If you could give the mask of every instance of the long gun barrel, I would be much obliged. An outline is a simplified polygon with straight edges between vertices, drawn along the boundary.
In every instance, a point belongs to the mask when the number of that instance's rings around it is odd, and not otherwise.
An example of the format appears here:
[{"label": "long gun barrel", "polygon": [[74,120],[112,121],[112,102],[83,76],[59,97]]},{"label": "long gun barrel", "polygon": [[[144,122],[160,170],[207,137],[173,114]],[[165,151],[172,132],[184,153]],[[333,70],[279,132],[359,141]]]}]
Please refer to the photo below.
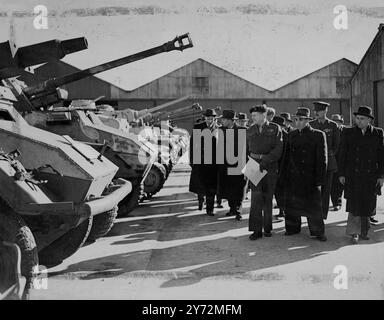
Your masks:
[{"label": "long gun barrel", "polygon": [[179,108],[170,112],[165,113],[161,113],[158,115],[152,117],[157,121],[172,119],[173,118],[186,115],[190,113],[195,114],[199,113],[202,111],[202,107],[197,103],[195,103],[195,104]]},{"label": "long gun barrel", "polygon": [[[175,50],[182,51],[187,48],[194,47],[188,33],[181,36],[177,36],[172,40],[161,45],[141,52],[118,59],[99,65],[77,72],[58,78],[49,79],[39,84],[23,89],[23,93],[32,105],[33,107],[37,108],[46,107],[48,100],[50,105],[60,101],[62,97],[58,93],[58,87],[105,71],[127,64],[155,55],[161,53]],[[56,99],[48,99],[46,97],[52,95],[56,97]]]}]

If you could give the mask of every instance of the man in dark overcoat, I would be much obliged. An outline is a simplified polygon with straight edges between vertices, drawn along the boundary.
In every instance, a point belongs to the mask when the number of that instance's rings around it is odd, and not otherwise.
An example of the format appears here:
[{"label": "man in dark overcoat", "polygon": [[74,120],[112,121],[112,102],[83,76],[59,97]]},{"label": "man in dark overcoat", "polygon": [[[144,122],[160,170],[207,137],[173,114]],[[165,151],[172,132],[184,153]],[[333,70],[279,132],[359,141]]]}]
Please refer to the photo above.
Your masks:
[{"label": "man in dark overcoat", "polygon": [[287,112],[284,112],[280,114],[280,117],[284,118],[284,127],[287,133],[295,129],[292,126],[293,120],[291,118],[291,114]]},{"label": "man in dark overcoat", "polygon": [[352,242],[357,243],[359,239],[368,240],[368,231],[370,226],[369,217],[375,215],[376,209],[377,195],[381,195],[381,190],[384,180],[384,134],[382,129],[372,125],[371,122],[374,119],[371,107],[361,106],[355,114],[355,127],[344,129],[340,153],[340,159],[339,180],[344,186],[344,196],[347,201],[345,210],[349,213],[346,233],[352,236]]},{"label": "man in dark overcoat", "polygon": [[[331,201],[333,205],[333,211],[338,211],[341,209],[342,201],[342,196],[344,188],[344,187],[341,183],[340,184],[338,171],[336,172],[335,172],[332,180],[331,195]],[[332,120],[337,123],[338,127],[340,131],[340,135],[341,137],[343,132],[344,126],[345,128],[344,121],[342,115],[338,114],[333,114],[331,117]],[[335,156],[339,167],[339,161],[340,147],[335,154]]]},{"label": "man in dark overcoat", "polygon": [[327,115],[329,103],[318,101],[313,102],[315,112],[316,112],[318,118],[310,122],[311,127],[315,129],[323,131],[326,135],[326,139],[328,154],[328,161],[326,178],[325,183],[321,188],[322,196],[323,218],[327,219],[329,208],[331,187],[332,185],[332,179],[334,174],[337,170],[336,154],[338,150],[340,142],[340,131],[337,124],[333,121],[328,118]]},{"label": "man in dark overcoat", "polygon": [[[244,195],[245,180],[241,170],[245,164],[245,159],[242,159],[246,151],[246,127],[239,126],[234,123],[236,119],[234,110],[227,109],[222,111],[221,121],[222,125],[220,129],[222,130],[219,139],[221,138],[224,140],[218,142],[224,146],[224,163],[219,165],[218,178],[218,196],[224,199],[227,199],[230,210],[227,214],[227,216],[234,215],[236,220],[241,220],[241,214],[239,210],[241,206]],[[231,157],[235,157],[239,160],[232,164]],[[231,172],[230,168],[238,168],[237,172]],[[233,141],[229,140],[233,138]]]},{"label": "man in dark overcoat", "polygon": [[284,186],[281,180],[280,179],[281,168],[285,153],[286,149],[287,140],[288,136],[288,131],[287,133],[285,125],[285,120],[283,117],[279,116],[275,116],[272,120],[272,122],[278,124],[280,127],[282,131],[283,141],[283,150],[282,155],[279,161],[278,162],[278,178],[275,190],[275,198],[279,209],[279,213],[277,217],[284,217],[284,206],[285,201],[284,192]]},{"label": "man in dark overcoat", "polygon": [[[206,213],[210,216],[214,216],[214,201],[217,190],[217,180],[218,168],[216,162],[216,147],[217,139],[214,133],[217,128],[216,120],[217,115],[214,109],[207,109],[203,114],[205,121],[196,125],[191,135],[190,148],[190,161],[192,169],[191,175],[190,186],[189,190],[198,194],[199,195],[199,209],[203,208],[201,201],[205,195],[206,207]],[[200,141],[194,141],[194,131],[201,135]],[[205,147],[205,143],[211,145],[211,149]],[[205,130],[207,134],[205,138],[203,135]],[[199,151],[200,157],[197,156],[197,151]]]},{"label": "man in dark overcoat", "polygon": [[247,129],[247,155],[259,163],[261,171],[267,170],[267,174],[263,178],[256,186],[251,182],[251,205],[249,219],[249,231],[254,232],[248,237],[251,241],[263,237],[263,229],[265,237],[272,237],[272,202],[277,180],[278,166],[278,162],[281,157],[283,149],[283,142],[281,129],[278,125],[267,120],[267,108],[263,105],[251,107],[250,112],[254,123]]},{"label": "man in dark overcoat", "polygon": [[281,177],[285,190],[285,227],[287,236],[301,232],[301,216],[307,217],[310,235],[315,237],[321,241],[326,241],[322,209],[321,186],[325,183],[327,163],[327,151],[325,134],[322,131],[314,129],[309,125],[310,117],[310,110],[307,108],[298,108],[294,118],[296,129],[288,134],[287,144],[285,156],[283,162]]}]

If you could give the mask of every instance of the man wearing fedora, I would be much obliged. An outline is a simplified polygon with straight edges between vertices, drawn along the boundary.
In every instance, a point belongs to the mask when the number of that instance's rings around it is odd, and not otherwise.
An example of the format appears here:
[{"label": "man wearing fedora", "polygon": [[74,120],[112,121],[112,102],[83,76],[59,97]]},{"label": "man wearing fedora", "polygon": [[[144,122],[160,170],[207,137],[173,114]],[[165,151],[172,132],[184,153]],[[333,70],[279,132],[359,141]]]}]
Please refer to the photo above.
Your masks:
[{"label": "man wearing fedora", "polygon": [[[228,154],[230,152],[227,148],[229,144],[233,145],[234,156],[238,156],[241,157],[243,149],[245,152],[246,144],[245,146],[246,129],[245,127],[241,127],[235,124],[236,119],[234,110],[227,109],[222,111],[221,121],[222,125],[221,129],[223,134],[218,136],[223,139],[222,144],[224,147],[224,164],[219,165],[218,174],[218,196],[223,199],[227,199],[230,210],[226,215],[229,216],[234,215],[236,220],[241,220],[241,214],[239,210],[241,206],[244,194],[245,181],[244,176],[241,172],[242,166],[240,162],[241,167],[238,174],[231,173],[228,169],[238,167],[238,163],[229,163],[228,157],[233,156]],[[240,130],[243,130],[243,141],[239,140],[239,136]],[[231,137],[233,137],[234,141],[226,141]],[[232,131],[231,136],[228,132]]]},{"label": "man wearing fedora", "polygon": [[246,113],[243,113],[239,112],[237,116],[236,125],[242,127],[248,128],[248,122],[249,120]]},{"label": "man wearing fedora", "polygon": [[310,126],[310,109],[299,107],[294,117],[295,125],[297,129],[290,132],[288,135],[286,151],[283,161],[282,170],[280,178],[285,188],[285,227],[287,236],[300,233],[301,229],[301,216],[307,217],[310,235],[321,241],[326,241],[324,226],[322,206],[321,188],[325,183],[327,163],[327,150],[325,133]]},{"label": "man wearing fedora", "polygon": [[292,126],[293,120],[291,118],[291,114],[287,112],[283,112],[285,113],[281,113],[280,116],[281,117],[284,119],[284,127],[287,133],[295,129]]},{"label": "man wearing fedora", "polygon": [[371,122],[374,118],[371,107],[361,105],[355,113],[355,126],[351,128],[345,128],[343,134],[340,153],[339,181],[344,185],[344,196],[347,200],[346,205],[346,210],[348,213],[348,220],[346,233],[352,236],[352,242],[357,243],[359,239],[365,240],[369,240],[368,233],[370,225],[368,218],[376,214],[376,209],[377,195],[381,195],[381,190],[384,180],[384,134],[382,129],[372,125]]},{"label": "man wearing fedora", "polygon": [[[205,196],[206,206],[206,213],[210,216],[214,216],[214,201],[217,190],[217,180],[218,168],[216,162],[216,149],[217,139],[215,135],[213,134],[217,128],[216,121],[217,115],[214,109],[207,109],[203,112],[204,122],[196,123],[193,129],[199,130],[201,134],[204,130],[208,130],[212,133],[209,138],[212,146],[211,154],[209,155],[204,154],[205,150],[204,146],[205,138],[201,136],[201,141],[193,141],[193,134],[191,135],[190,146],[190,161],[192,169],[189,187],[189,191],[193,192],[198,194],[199,206],[199,210],[202,210],[203,203]],[[194,156],[193,152],[196,143],[200,143],[201,156],[197,163],[194,163]],[[209,156],[213,157],[211,163],[206,163],[206,161]]]},{"label": "man wearing fedora", "polygon": [[332,183],[333,174],[337,171],[337,167],[336,154],[339,147],[340,141],[340,131],[337,124],[333,121],[328,118],[327,115],[328,109],[330,104],[326,102],[318,101],[313,102],[315,112],[316,112],[318,118],[310,122],[311,127],[315,129],[323,131],[326,135],[326,139],[328,154],[328,160],[327,173],[325,183],[322,187],[322,196],[323,218],[327,219],[329,209],[330,195]]},{"label": "man wearing fedora", "polygon": [[[340,184],[338,171],[334,173],[334,176],[332,180],[331,193],[331,201],[333,205],[333,211],[338,211],[341,209],[342,201],[342,195],[344,188],[342,184],[341,183]],[[343,116],[339,114],[333,114],[331,117],[332,120],[337,123],[340,132],[341,137],[343,132],[344,126],[345,128],[344,123]],[[339,163],[339,157],[340,151],[339,153],[340,147],[335,154],[335,155],[338,165]]]},{"label": "man wearing fedora", "polygon": [[278,162],[281,157],[283,149],[283,142],[281,129],[278,125],[267,120],[267,108],[263,105],[256,105],[249,110],[254,124],[247,129],[247,154],[256,161],[258,162],[262,171],[266,170],[267,173],[256,187],[251,182],[251,205],[249,219],[249,231],[254,232],[249,236],[250,240],[255,240],[262,237],[264,228],[264,236],[269,237],[272,235],[272,201],[277,179],[278,169]]}]

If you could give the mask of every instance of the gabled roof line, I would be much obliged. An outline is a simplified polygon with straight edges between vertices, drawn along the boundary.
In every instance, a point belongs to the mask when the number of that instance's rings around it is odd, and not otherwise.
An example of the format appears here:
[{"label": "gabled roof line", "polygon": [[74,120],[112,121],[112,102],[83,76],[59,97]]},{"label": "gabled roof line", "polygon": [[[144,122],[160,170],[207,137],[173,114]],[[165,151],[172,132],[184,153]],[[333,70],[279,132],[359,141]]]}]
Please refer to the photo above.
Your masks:
[{"label": "gabled roof line", "polygon": [[343,60],[345,60],[350,63],[356,66],[358,66],[358,64],[346,58],[341,58],[337,60],[318,69],[309,73],[294,80],[272,91],[274,93],[279,90],[284,88],[298,81],[311,75],[320,71],[325,68],[335,64]]},{"label": "gabled roof line", "polygon": [[384,23],[381,23],[378,28],[378,31],[375,36],[373,40],[362,58],[358,65],[358,67],[355,72],[352,76],[350,80],[350,82],[352,82],[361,68],[363,62],[366,58],[372,49],[378,39],[381,35],[384,30]]},{"label": "gabled roof line", "polygon": [[237,75],[229,71],[210,62],[202,58],[198,58],[180,67],[169,72],[164,75],[159,77],[144,84],[134,89],[130,90],[125,90],[129,93],[131,93],[158,80],[171,74],[187,66],[200,60],[214,67],[232,75],[233,76],[252,85],[257,87],[270,93],[271,91],[256,84]]},{"label": "gabled roof line", "polygon": [[260,86],[231,72],[206,60],[202,58],[199,58],[188,63],[178,68],[171,71],[166,74],[144,84],[134,89],[130,90],[125,90],[128,92],[126,93],[131,93],[158,80],[171,74],[187,66],[200,60],[214,67],[232,75],[237,78],[261,89],[264,90],[269,93],[272,94],[281,89],[308,76],[321,70],[325,68],[341,61],[344,60],[356,66],[358,66],[358,64],[344,57],[343,57],[314,71],[313,71],[283,85],[273,90],[270,90]]}]

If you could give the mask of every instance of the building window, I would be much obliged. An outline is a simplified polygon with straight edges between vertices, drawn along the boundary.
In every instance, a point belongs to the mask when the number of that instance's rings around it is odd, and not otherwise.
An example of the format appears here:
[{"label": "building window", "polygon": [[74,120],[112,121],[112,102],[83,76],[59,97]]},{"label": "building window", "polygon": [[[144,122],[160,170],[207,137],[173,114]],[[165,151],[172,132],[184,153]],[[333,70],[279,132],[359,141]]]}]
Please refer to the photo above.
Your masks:
[{"label": "building window", "polygon": [[193,86],[194,92],[199,93],[208,93],[209,91],[209,78],[207,77],[194,77],[193,80]]}]

